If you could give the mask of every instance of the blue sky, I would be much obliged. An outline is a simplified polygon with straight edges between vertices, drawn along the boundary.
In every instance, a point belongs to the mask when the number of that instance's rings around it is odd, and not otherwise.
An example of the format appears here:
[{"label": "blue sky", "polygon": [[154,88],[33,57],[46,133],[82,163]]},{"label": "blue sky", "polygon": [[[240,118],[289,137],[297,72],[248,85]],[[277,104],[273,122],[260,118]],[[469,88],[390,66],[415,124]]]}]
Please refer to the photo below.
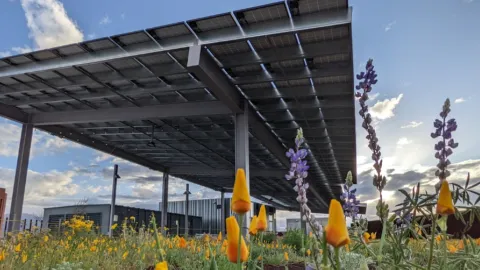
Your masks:
[{"label": "blue sky", "polygon": [[[369,101],[385,159],[385,168],[396,170],[388,176],[390,183],[385,191],[392,204],[400,198],[393,188],[408,187],[419,181],[432,184],[434,178],[428,170],[437,163],[433,156],[432,123],[447,96],[452,100],[452,116],[457,119],[460,129],[453,135],[461,145],[451,158],[456,170],[452,176],[453,181],[463,179],[468,171],[477,179],[480,174],[480,144],[477,138],[479,129],[473,117],[480,114],[477,78],[480,73],[480,30],[480,0],[405,0],[401,1],[353,0],[353,37],[355,70],[357,74],[368,58],[373,58],[379,77],[379,82],[374,89],[374,99]],[[224,1],[216,0],[201,1],[191,0],[161,1],[103,1],[85,0],[81,1],[37,0],[0,0],[0,37],[0,57],[56,45],[123,33],[273,2],[265,0]],[[111,177],[111,166],[119,162],[122,179],[119,183],[119,204],[156,208],[162,185],[157,181],[159,174],[41,132],[36,132],[31,160],[24,212],[40,214],[44,206],[70,204],[86,197],[91,202],[109,202]],[[3,119],[0,123],[0,184],[11,194],[20,130],[17,124]],[[369,203],[369,214],[374,213],[373,202],[378,196],[371,186],[369,152],[366,147],[365,132],[357,123],[357,145],[360,199]],[[171,182],[171,196],[175,199],[181,198],[185,182],[177,179]],[[198,198],[218,196],[215,192],[194,185],[194,196]],[[283,217],[290,215],[282,212]]]}]

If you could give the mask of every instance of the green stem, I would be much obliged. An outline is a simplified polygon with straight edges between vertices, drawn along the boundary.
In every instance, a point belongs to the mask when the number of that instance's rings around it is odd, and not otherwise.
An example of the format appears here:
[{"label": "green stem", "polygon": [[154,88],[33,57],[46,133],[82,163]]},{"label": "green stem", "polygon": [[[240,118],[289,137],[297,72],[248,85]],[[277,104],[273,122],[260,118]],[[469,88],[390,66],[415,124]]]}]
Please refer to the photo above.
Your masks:
[{"label": "green stem", "polygon": [[160,257],[160,261],[164,261],[162,253],[160,244],[160,240],[158,234],[157,226],[155,217],[156,216],[152,215],[152,224],[154,231],[155,236],[156,244]]},{"label": "green stem", "polygon": [[430,243],[429,258],[427,268],[429,270],[431,269],[431,267],[433,259],[433,250],[435,238],[436,226],[436,213],[432,218],[431,236]]},{"label": "green stem", "polygon": [[260,232],[260,242],[261,252],[260,254],[262,255],[260,255],[262,259],[261,260],[260,265],[261,263],[261,269],[264,269],[264,260],[263,255],[264,251],[263,242],[263,232]]},{"label": "green stem", "polygon": [[242,270],[243,266],[241,262],[241,245],[242,235],[243,217],[244,216],[243,214],[239,214],[238,216],[239,222],[239,238],[238,242],[237,257],[237,261],[238,269],[241,270]]},{"label": "green stem", "polygon": [[322,249],[323,251],[323,260],[322,265],[326,267],[327,266],[328,254],[328,250],[326,237],[326,233],[324,230],[323,235]]},{"label": "green stem", "polygon": [[387,226],[388,219],[387,218],[383,218],[382,225],[382,232],[380,242],[380,244],[378,256],[378,261],[381,262],[383,253],[382,252],[384,244],[386,240],[386,236]]},{"label": "green stem", "polygon": [[443,238],[442,240],[443,244],[443,267],[446,267],[447,265],[447,235],[446,230],[442,230],[442,234]]},{"label": "green stem", "polygon": [[340,264],[339,252],[339,248],[337,246],[335,249],[334,247],[335,255],[335,269],[339,270],[341,269]]}]

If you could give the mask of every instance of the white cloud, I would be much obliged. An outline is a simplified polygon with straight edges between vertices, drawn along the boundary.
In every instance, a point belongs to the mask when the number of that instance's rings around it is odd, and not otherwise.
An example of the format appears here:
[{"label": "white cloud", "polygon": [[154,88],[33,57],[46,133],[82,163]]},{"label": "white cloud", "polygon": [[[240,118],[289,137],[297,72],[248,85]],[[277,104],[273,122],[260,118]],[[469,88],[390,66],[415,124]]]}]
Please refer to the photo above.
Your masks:
[{"label": "white cloud", "polygon": [[460,98],[455,99],[454,103],[458,104],[461,103],[465,102],[466,100],[464,98],[460,97]]},{"label": "white cloud", "polygon": [[95,39],[96,35],[95,33],[91,33],[87,35],[87,39],[90,40]]},{"label": "white cloud", "polygon": [[95,162],[97,162],[97,163],[105,161],[111,158],[112,158],[114,157],[109,154],[105,153],[101,152],[103,153],[99,153],[101,154],[97,156],[96,155]]},{"label": "white cloud", "polygon": [[361,165],[366,163],[367,161],[367,156],[357,156],[357,165]]},{"label": "white cloud", "polygon": [[380,95],[377,91],[376,93],[369,95],[369,97],[368,101],[372,101],[376,100],[379,96]]},{"label": "white cloud", "polygon": [[100,20],[99,24],[102,25],[110,24],[112,22],[108,15],[106,15]]},{"label": "white cloud", "polygon": [[11,55],[11,52],[9,51],[0,51],[0,58],[2,58],[7,57]]},{"label": "white cloud", "polygon": [[83,41],[84,35],[78,26],[68,15],[62,3],[58,0],[20,0],[27,20],[27,25],[30,31],[29,35],[33,40],[38,49],[44,49]]},{"label": "white cloud", "polygon": [[400,127],[403,128],[415,128],[423,124],[423,122],[420,122],[412,121],[406,125]]},{"label": "white cloud", "polygon": [[385,28],[385,32],[387,32],[391,30],[392,28],[396,23],[396,21],[391,21],[393,22],[388,23]]},{"label": "white cloud", "polygon": [[405,137],[400,138],[397,142],[397,146],[398,148],[402,148],[404,146],[412,143],[412,141]]},{"label": "white cloud", "polygon": [[32,51],[32,48],[30,46],[26,45],[22,46],[24,47],[12,47],[11,50],[13,52],[16,54],[23,54],[28,53]]},{"label": "white cloud", "polygon": [[394,110],[399,103],[403,96],[403,93],[398,96],[399,97],[388,99],[386,99],[382,101],[377,101],[374,106],[371,107],[370,112],[371,116],[379,120],[384,120],[390,118],[394,116]]}]

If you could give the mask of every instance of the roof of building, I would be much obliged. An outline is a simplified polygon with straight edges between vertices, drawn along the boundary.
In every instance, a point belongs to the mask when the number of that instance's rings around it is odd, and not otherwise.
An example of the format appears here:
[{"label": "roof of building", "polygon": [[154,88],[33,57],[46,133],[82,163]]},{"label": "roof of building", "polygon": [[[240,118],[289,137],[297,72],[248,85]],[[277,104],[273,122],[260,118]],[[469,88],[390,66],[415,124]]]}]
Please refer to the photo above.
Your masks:
[{"label": "roof of building", "polygon": [[342,190],[341,186],[349,169],[356,176],[356,156],[351,15],[347,0],[295,0],[280,2],[197,19],[4,58],[0,60],[0,115],[20,122],[33,124],[36,128],[162,172],[169,168],[170,174],[216,190],[232,187],[235,162],[234,113],[248,112],[250,128],[250,185],[252,195],[260,199],[273,198],[290,207],[297,208],[296,195],[291,189],[294,184],[283,179],[289,167],[285,152],[293,143],[297,128],[302,126],[309,151],[308,161],[310,166],[310,203],[314,212],[327,212],[329,199],[340,197]]}]

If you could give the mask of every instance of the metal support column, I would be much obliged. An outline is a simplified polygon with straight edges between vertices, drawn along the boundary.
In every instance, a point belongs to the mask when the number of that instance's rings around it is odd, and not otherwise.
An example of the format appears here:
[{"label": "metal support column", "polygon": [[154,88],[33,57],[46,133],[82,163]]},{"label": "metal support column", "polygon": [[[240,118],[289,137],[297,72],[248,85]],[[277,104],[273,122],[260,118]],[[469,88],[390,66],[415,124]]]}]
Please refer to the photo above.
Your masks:
[{"label": "metal support column", "polygon": [[[247,185],[250,190],[249,165],[249,129],[248,112],[249,110],[247,101],[244,101],[244,112],[235,114],[235,169],[243,168],[245,170]],[[246,213],[243,224],[239,224],[241,228],[245,229],[245,234],[248,230],[248,225],[250,222],[250,213]]]},{"label": "metal support column", "polygon": [[221,217],[220,215],[221,221],[221,226],[220,231],[221,231],[224,236],[225,234],[226,229],[225,226],[225,218],[226,220],[225,213],[225,192],[222,188],[221,193]]},{"label": "metal support column", "polygon": [[113,225],[115,213],[116,191],[117,185],[117,181],[120,177],[118,174],[118,166],[116,163],[114,166],[113,178],[112,191],[111,205],[110,210],[109,230],[109,236],[112,237],[113,235],[112,225]]},{"label": "metal support column", "polygon": [[189,184],[186,184],[186,191],[183,193],[186,195],[185,208],[185,236],[188,236],[189,228],[189,221],[188,217],[189,209],[189,195],[191,194],[189,190]]},{"label": "metal support column", "polygon": [[276,222],[276,213],[277,212],[273,213],[272,218],[272,231],[275,233],[277,233]]},{"label": "metal support column", "polygon": [[170,170],[166,169],[163,174],[162,198],[161,216],[161,220],[160,225],[161,223],[161,229],[162,233],[166,235],[166,231],[165,229],[167,225],[168,199],[168,195],[169,175],[169,171]]},{"label": "metal support column", "polygon": [[14,182],[13,193],[11,202],[9,223],[8,230],[10,233],[11,231],[15,232],[19,231],[25,192],[25,189],[27,176],[29,160],[33,131],[33,124],[23,124],[19,147],[19,151],[18,155],[17,164]]}]

